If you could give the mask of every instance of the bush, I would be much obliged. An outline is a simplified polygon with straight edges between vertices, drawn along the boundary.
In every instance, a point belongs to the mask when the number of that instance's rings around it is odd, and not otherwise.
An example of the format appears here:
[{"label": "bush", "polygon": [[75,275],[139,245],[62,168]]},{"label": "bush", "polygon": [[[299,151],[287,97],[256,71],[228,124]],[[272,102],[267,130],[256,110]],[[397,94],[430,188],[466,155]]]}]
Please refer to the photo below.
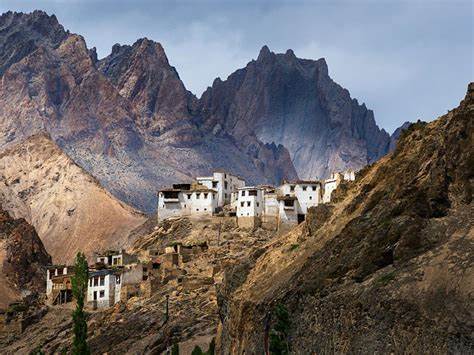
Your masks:
[{"label": "bush", "polygon": [[289,347],[288,338],[290,326],[289,315],[288,311],[284,305],[280,304],[275,307],[272,316],[276,320],[274,325],[270,331],[270,353],[280,355],[289,354]]}]

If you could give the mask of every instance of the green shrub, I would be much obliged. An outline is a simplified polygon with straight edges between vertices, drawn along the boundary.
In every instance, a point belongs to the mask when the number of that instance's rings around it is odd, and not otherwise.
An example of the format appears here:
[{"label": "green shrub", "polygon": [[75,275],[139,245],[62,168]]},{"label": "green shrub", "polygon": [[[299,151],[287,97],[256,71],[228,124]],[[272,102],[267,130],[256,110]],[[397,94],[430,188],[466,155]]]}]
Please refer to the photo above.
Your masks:
[{"label": "green shrub", "polygon": [[272,315],[275,319],[275,324],[270,330],[270,353],[273,354],[282,355],[289,354],[289,347],[288,338],[290,326],[289,313],[285,306],[280,304],[275,307]]}]

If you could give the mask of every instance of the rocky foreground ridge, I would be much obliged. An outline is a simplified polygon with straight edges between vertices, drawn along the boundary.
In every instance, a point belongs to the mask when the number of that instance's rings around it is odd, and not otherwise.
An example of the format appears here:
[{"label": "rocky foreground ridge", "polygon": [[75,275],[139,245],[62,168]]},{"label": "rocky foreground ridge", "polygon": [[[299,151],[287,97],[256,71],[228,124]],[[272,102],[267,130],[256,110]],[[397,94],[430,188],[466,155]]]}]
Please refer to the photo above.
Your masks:
[{"label": "rocky foreground ridge", "polygon": [[297,58],[291,50],[284,54],[274,54],[264,45],[258,57],[223,81],[216,79],[211,87],[198,99],[186,89],[175,68],[171,66],[161,45],[145,38],[137,40],[133,45],[115,45],[110,55],[99,60],[94,48],[89,49],[82,37],[64,30],[55,17],[39,11],[28,14],[8,12],[0,16],[0,132],[0,149],[19,142],[33,134],[46,131],[66,153],[117,197],[137,208],[151,213],[156,207],[156,197],[151,191],[176,181],[184,181],[217,168],[222,168],[244,177],[249,184],[262,183],[278,184],[283,179],[326,177],[330,172],[347,168],[360,168],[386,154],[390,147],[390,135],[377,127],[372,112],[349,96],[349,92],[332,81],[324,58],[316,61]]},{"label": "rocky foreground ridge", "polygon": [[404,132],[394,153],[360,172],[355,182],[342,185],[337,189],[334,204],[319,206],[311,211],[304,226],[272,242],[260,258],[244,267],[237,267],[227,273],[225,282],[218,292],[221,324],[220,351],[226,354],[263,353],[267,347],[290,349],[291,353],[473,353],[474,305],[472,298],[474,287],[474,213],[472,199],[474,172],[474,83],[470,83],[466,97],[458,107],[430,124],[418,122]]}]

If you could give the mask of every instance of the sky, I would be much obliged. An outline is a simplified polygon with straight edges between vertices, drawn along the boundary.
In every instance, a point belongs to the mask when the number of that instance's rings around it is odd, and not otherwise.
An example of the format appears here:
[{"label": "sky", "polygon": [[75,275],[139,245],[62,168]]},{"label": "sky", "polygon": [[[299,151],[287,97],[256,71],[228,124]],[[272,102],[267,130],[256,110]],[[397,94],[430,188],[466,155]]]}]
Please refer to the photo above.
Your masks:
[{"label": "sky", "polygon": [[374,111],[377,123],[390,133],[404,122],[420,119],[429,121],[457,106],[465,94],[468,82],[474,81],[474,23],[473,2],[469,0],[424,0],[398,1],[376,0],[275,1],[221,0],[167,1],[123,0],[0,0],[0,13],[8,10],[28,12],[39,8],[57,16],[61,24],[72,32],[83,35],[89,47],[96,47],[100,58],[109,54],[114,43],[132,44],[139,38],[147,37],[162,44],[170,62],[176,69],[188,89],[198,96],[218,77],[224,80],[231,73],[257,57],[261,47],[266,44],[273,52],[284,52],[291,47],[299,58],[316,59],[324,57],[328,64],[330,76],[339,84],[349,90],[351,96]]}]

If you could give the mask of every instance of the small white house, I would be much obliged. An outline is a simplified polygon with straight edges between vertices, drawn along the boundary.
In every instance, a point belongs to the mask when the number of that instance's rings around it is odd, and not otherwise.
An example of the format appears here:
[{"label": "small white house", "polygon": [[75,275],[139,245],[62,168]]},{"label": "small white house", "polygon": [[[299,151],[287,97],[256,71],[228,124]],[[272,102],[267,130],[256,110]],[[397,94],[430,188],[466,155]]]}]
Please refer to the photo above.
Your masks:
[{"label": "small white house", "polygon": [[217,211],[218,203],[218,192],[203,185],[199,184],[174,184],[173,188],[160,190],[158,194],[158,207],[157,211],[158,217],[158,221],[171,217],[185,216],[196,217],[210,216]]},{"label": "small white house", "polygon": [[58,265],[52,265],[47,267],[46,278],[46,294],[48,303],[53,304],[61,304],[69,302],[72,300],[72,285],[71,278],[74,274],[74,266]]},{"label": "small white house", "polygon": [[87,292],[87,303],[94,308],[106,308],[112,306],[120,301],[120,297],[122,281],[122,274],[121,270],[105,269],[90,271],[89,274],[89,280]]},{"label": "small white house", "polygon": [[246,228],[252,228],[260,225],[262,216],[264,212],[264,192],[263,188],[257,187],[243,187],[238,189],[237,212],[236,210],[237,219],[239,227]]},{"label": "small white house", "polygon": [[322,202],[321,189],[321,183],[318,181],[302,181],[286,182],[279,187],[279,199],[278,197],[279,204],[280,222],[285,223],[300,223],[304,220],[309,208],[315,206],[316,206]]},{"label": "small white house", "polygon": [[235,192],[240,188],[245,186],[245,181],[241,178],[235,175],[228,173],[224,171],[215,171],[212,176],[202,177],[197,177],[196,180],[199,184],[205,185],[208,189],[213,189],[217,191],[217,207],[222,207],[232,202],[232,193]]},{"label": "small white house", "polygon": [[136,261],[137,259],[136,257],[125,252],[126,251],[122,249],[117,251],[113,250],[109,250],[104,252],[95,253],[95,258],[97,263],[101,263],[105,265],[116,266],[122,266]]}]

